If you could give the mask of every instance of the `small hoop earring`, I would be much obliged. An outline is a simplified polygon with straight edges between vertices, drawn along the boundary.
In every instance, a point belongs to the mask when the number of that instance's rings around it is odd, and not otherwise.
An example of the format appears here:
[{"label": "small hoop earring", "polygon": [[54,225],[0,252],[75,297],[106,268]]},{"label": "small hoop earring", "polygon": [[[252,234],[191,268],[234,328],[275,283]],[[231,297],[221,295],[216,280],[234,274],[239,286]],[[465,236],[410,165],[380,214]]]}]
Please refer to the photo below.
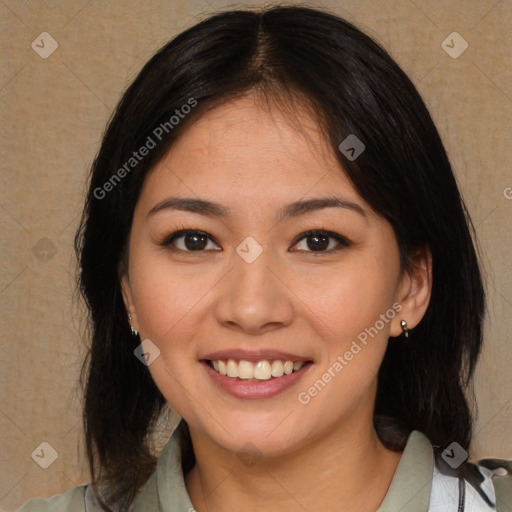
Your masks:
[{"label": "small hoop earring", "polygon": [[410,329],[407,326],[407,322],[404,320],[401,321],[402,332],[405,338],[407,338],[409,337],[409,333]]},{"label": "small hoop earring", "polygon": [[128,317],[130,324],[131,334],[135,336],[139,335],[138,334],[138,332],[131,324],[132,318],[130,313],[128,313]]}]

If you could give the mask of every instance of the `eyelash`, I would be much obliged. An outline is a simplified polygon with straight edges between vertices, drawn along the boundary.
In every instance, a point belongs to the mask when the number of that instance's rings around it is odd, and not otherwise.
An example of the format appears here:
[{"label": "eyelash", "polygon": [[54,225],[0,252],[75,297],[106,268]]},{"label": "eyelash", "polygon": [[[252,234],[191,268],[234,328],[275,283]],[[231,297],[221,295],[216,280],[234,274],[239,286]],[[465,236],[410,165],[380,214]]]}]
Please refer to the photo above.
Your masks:
[{"label": "eyelash", "polygon": [[[333,249],[319,251],[307,250],[291,251],[294,252],[307,252],[315,255],[328,254],[336,252],[353,244],[346,238],[334,232],[320,228],[316,228],[302,233],[294,240],[292,247],[296,245],[303,240],[315,236],[321,236],[333,239],[339,244]],[[193,254],[208,252],[204,249],[195,251],[180,249],[172,246],[173,242],[187,235],[198,235],[206,237],[217,245],[219,245],[214,238],[207,233],[201,230],[185,228],[184,226],[180,226],[178,230],[165,237],[160,243],[159,245],[169,247],[170,250],[178,252]]]}]

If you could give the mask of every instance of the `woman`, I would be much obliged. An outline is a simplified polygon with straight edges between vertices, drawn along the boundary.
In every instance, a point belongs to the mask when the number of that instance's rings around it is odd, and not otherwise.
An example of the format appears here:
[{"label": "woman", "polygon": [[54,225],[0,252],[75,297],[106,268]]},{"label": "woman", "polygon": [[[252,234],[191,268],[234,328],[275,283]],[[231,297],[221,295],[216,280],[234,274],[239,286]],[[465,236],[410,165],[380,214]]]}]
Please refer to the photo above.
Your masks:
[{"label": "woman", "polygon": [[[510,473],[510,462],[489,459],[477,465],[466,461],[473,430],[467,395],[481,346],[485,298],[470,223],[439,135],[415,87],[383,49],[350,24],[330,14],[306,8],[276,7],[259,12],[235,11],[213,16],[176,37],[149,61],[119,103],[94,164],[83,219],[75,240],[81,268],[80,286],[90,311],[93,341],[85,370],[84,426],[92,483],[48,500],[32,500],[21,511],[34,510],[253,510],[434,511],[511,510],[511,476],[493,477],[498,470]],[[170,406],[183,419],[156,460],[151,434]]]}]

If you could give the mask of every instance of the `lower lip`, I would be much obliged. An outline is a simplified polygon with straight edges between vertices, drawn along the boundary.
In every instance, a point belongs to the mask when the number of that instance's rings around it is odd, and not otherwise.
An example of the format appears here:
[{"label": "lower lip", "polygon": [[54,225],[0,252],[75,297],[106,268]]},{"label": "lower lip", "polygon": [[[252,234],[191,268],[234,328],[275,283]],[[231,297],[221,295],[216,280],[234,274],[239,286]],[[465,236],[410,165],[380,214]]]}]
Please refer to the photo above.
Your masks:
[{"label": "lower lip", "polygon": [[272,378],[268,380],[256,381],[246,381],[224,376],[213,370],[207,362],[202,361],[203,366],[216,385],[218,385],[222,390],[235,397],[246,399],[254,399],[269,398],[275,396],[289,388],[299,381],[313,364],[309,363],[296,372],[276,378]]}]

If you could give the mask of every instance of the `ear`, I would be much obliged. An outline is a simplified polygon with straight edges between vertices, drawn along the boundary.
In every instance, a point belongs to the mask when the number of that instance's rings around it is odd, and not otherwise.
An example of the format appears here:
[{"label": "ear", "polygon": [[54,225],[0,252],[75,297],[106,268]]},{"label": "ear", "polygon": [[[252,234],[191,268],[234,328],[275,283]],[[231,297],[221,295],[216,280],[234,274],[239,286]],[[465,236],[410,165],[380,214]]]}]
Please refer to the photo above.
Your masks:
[{"label": "ear", "polygon": [[428,307],[431,295],[432,285],[432,256],[429,248],[425,247],[416,250],[409,258],[409,268],[403,272],[395,297],[396,301],[403,307],[392,320],[391,325],[390,336],[395,337],[399,336],[402,332],[401,321],[406,320],[408,329],[413,329],[422,319]]},{"label": "ear", "polygon": [[131,285],[128,272],[125,269],[119,276],[123,300],[127,314],[131,317],[130,325],[138,331],[138,325],[136,312]]}]

